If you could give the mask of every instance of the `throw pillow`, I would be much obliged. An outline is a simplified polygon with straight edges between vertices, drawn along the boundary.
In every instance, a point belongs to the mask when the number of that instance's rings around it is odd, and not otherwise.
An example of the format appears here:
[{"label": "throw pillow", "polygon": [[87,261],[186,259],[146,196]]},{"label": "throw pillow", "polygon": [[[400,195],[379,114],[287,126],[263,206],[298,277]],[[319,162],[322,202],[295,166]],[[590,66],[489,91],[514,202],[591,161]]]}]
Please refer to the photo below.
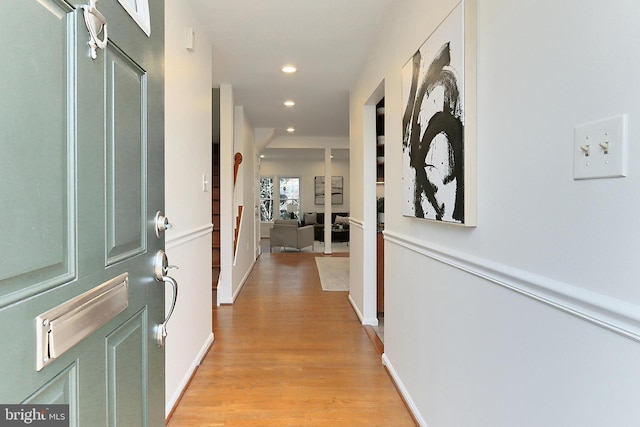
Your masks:
[{"label": "throw pillow", "polygon": [[315,213],[305,213],[304,216],[304,221],[305,225],[314,224],[318,223],[317,222],[317,214]]},{"label": "throw pillow", "polygon": [[347,225],[349,224],[349,218],[347,217],[337,215],[335,219],[335,224],[338,225],[340,224]]}]

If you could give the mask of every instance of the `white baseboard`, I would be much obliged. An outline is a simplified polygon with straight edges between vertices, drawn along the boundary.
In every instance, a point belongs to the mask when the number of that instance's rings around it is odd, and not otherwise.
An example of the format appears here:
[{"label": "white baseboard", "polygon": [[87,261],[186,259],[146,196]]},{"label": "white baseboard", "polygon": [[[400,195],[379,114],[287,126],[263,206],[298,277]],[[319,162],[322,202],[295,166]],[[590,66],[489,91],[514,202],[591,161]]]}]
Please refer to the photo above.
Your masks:
[{"label": "white baseboard", "polygon": [[254,259],[251,264],[240,283],[237,289],[233,293],[230,298],[220,298],[217,304],[218,306],[221,304],[233,304],[239,295],[255,265],[257,261]]},{"label": "white baseboard", "polygon": [[354,300],[352,298],[351,294],[349,294],[348,299],[352,307],[359,319],[361,323],[364,321],[364,318],[362,314]]},{"label": "white baseboard", "polygon": [[234,303],[248,279],[248,278],[252,271],[256,263],[256,260],[254,259],[251,264],[237,289],[236,290],[233,294],[232,299],[232,303]]},{"label": "white baseboard", "polygon": [[214,341],[213,331],[207,338],[187,372],[185,374],[176,391],[166,403],[165,412],[165,419],[167,418],[179,401],[179,400],[197,368],[201,363]]},{"label": "white baseboard", "polygon": [[386,367],[394,382],[397,388],[400,392],[405,402],[413,416],[418,423],[422,427],[427,427],[427,424],[417,407],[394,368],[384,352],[382,355],[382,364]]},{"label": "white baseboard", "polygon": [[378,326],[378,319],[376,318],[365,318],[355,302],[349,294],[348,299],[352,307],[359,319],[362,325],[365,325]]}]

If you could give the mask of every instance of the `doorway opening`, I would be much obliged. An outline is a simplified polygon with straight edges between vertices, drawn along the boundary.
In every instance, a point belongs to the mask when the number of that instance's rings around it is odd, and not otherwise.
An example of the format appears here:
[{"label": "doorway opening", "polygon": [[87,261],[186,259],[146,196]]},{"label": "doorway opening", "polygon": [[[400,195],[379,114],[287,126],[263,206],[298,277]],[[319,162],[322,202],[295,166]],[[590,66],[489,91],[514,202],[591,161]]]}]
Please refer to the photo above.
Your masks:
[{"label": "doorway opening", "polygon": [[373,92],[363,107],[363,209],[364,213],[363,236],[363,265],[368,266],[376,266],[376,269],[363,269],[363,324],[372,326],[382,342],[384,338],[383,327],[384,303],[384,212],[380,212],[384,205],[385,173],[385,131],[384,98],[385,84],[383,80]]}]

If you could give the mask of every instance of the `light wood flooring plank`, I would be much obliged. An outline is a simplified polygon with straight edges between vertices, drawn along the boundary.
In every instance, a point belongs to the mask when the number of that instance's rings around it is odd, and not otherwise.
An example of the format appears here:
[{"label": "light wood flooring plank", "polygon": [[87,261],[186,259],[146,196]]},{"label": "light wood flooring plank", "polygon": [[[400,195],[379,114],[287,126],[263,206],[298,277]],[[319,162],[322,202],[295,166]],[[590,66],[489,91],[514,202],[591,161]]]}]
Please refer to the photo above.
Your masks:
[{"label": "light wood flooring plank", "polygon": [[348,292],[322,292],[314,259],[322,254],[285,254],[261,255],[234,306],[214,307],[214,322],[215,342],[190,384],[169,422],[168,427],[233,426],[365,426],[399,427],[416,425],[381,363],[381,359],[347,300]]}]

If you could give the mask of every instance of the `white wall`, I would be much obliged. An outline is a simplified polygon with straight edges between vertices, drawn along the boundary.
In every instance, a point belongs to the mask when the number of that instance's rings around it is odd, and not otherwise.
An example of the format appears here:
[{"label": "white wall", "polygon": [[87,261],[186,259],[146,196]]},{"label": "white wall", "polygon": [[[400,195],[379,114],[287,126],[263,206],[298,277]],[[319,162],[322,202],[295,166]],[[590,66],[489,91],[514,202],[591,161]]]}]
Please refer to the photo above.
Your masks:
[{"label": "white wall", "polygon": [[[351,93],[351,134],[352,214],[367,224],[363,203],[356,201],[366,189],[363,105],[383,80],[385,84],[386,132],[385,359],[420,423],[431,426],[633,426],[640,424],[636,401],[640,391],[640,323],[640,294],[636,282],[635,256],[639,253],[640,203],[634,195],[640,188],[636,165],[640,163],[640,154],[635,148],[640,129],[640,90],[635,71],[640,68],[639,29],[636,22],[640,7],[632,0],[543,2],[512,2],[504,0],[479,0],[477,18],[477,142],[478,226],[473,229],[402,217],[401,211],[402,166],[401,91],[400,69],[457,2],[453,1],[403,0],[394,3],[380,31],[380,37]],[[624,113],[628,114],[629,172],[627,178],[581,181],[573,181],[573,128],[579,124]],[[366,283],[352,283],[352,294],[359,296]],[[352,264],[364,259],[351,245]],[[364,232],[352,232],[351,239],[363,239]]]},{"label": "white wall", "polygon": [[233,237],[234,223],[237,212],[234,197],[233,169],[234,161],[234,133],[235,132],[233,86],[224,83],[220,88],[220,211],[221,267],[217,291],[217,304],[233,302]]},{"label": "white wall", "polygon": [[[179,266],[179,270],[171,270],[169,274],[177,280],[180,290],[177,305],[168,326],[165,367],[166,375],[166,415],[170,412],[199,362],[213,340],[211,316],[211,191],[202,192],[202,174],[211,175],[211,50],[205,30],[206,26],[178,0],[166,0],[165,65],[165,134],[166,214],[175,228],[166,232],[166,250],[170,263]],[[185,49],[185,33],[187,26],[195,29],[195,48],[192,52]],[[172,294],[168,288],[166,295],[166,310],[169,311]]]},{"label": "white wall", "polygon": [[[221,269],[217,292],[217,304],[233,304],[253,267],[257,255],[255,247],[256,221],[254,213],[255,172],[254,131],[241,106],[234,105],[233,89],[231,85],[223,84],[221,88],[221,241]],[[238,214],[238,206],[243,206],[243,213],[238,236],[237,251],[234,255],[234,234],[236,218]],[[242,162],[239,167],[235,187],[233,174],[234,156],[238,152],[242,154]]]},{"label": "white wall", "polygon": [[257,225],[254,204],[255,187],[256,183],[254,177],[254,133],[252,125],[246,116],[242,107],[236,106],[235,111],[235,117],[234,144],[237,152],[242,152],[243,160],[238,170],[237,189],[237,204],[243,206],[243,213],[239,231],[237,247],[233,269],[233,301],[237,297],[249,274],[255,262],[255,229]]}]

